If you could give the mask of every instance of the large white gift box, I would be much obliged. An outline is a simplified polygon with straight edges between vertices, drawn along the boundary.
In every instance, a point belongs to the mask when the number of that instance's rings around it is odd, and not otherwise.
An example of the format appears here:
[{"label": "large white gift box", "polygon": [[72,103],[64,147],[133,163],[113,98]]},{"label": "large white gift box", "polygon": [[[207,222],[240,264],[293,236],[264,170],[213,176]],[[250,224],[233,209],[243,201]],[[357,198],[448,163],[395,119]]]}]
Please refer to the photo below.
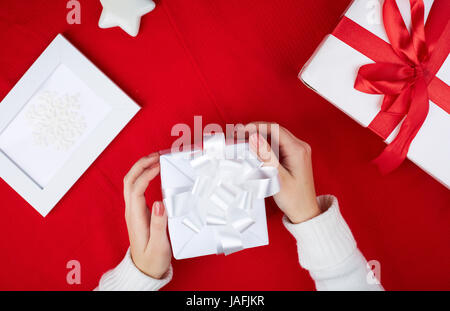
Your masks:
[{"label": "large white gift box", "polygon": [[[355,82],[359,68],[374,61],[335,36],[336,30],[333,34],[327,35],[318,48],[299,74],[299,78],[308,86],[366,128],[379,112],[384,95],[377,95],[360,92],[354,88]],[[423,124],[411,144],[407,156],[412,161],[448,188],[450,187],[450,114],[430,99],[428,114]],[[384,41],[390,44],[383,22],[383,0],[354,0],[346,12],[343,19],[347,19],[349,23],[355,23]],[[411,30],[411,18],[410,1],[404,0],[396,0],[397,4],[406,26]],[[448,86],[450,82],[450,63],[447,50],[447,57],[435,76]],[[424,0],[425,12],[425,20],[427,20],[432,6],[439,1],[440,8],[449,8],[449,2],[434,0]],[[386,139],[387,144],[392,142],[399,130],[401,123]],[[353,33],[347,33],[346,36],[358,35]]]},{"label": "large white gift box", "polygon": [[230,254],[243,249],[266,245],[268,244],[268,236],[264,198],[272,195],[279,191],[278,172],[276,168],[270,167],[262,167],[262,164],[250,150],[247,143],[225,144],[223,133],[204,138],[203,150],[176,152],[161,155],[160,159],[161,175],[161,182],[165,206],[169,217],[168,224],[169,232],[174,258],[181,259],[213,254]]}]

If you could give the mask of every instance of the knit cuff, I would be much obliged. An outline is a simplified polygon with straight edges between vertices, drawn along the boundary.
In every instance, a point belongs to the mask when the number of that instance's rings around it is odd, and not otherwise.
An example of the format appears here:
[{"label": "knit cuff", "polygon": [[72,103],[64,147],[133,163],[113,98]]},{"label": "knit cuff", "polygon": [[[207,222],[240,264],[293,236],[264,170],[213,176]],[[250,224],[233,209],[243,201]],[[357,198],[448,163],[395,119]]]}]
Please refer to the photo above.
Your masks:
[{"label": "knit cuff", "polygon": [[283,223],[290,233],[296,238],[300,263],[302,267],[308,270],[320,270],[325,269],[340,263],[350,256],[356,249],[356,243],[352,234],[347,224],[340,213],[337,198],[331,195],[324,195],[317,198],[319,206],[322,211],[321,214],[307,221],[297,224],[292,224],[285,215],[283,218]]},{"label": "knit cuff", "polygon": [[172,265],[162,279],[155,279],[141,272],[135,265],[131,257],[130,249],[128,249],[127,253],[117,267],[105,273],[101,279],[97,290],[104,291],[157,291],[168,283],[169,283],[173,275]]}]

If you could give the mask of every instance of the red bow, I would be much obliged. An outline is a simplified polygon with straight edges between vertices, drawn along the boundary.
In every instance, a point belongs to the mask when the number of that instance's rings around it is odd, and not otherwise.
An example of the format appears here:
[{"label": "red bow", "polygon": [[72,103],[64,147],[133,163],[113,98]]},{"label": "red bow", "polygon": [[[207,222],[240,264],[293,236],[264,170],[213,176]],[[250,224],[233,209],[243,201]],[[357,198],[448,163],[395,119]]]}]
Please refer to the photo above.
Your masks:
[{"label": "red bow", "polygon": [[[422,0],[410,0],[411,14],[411,35],[406,27],[395,0],[385,0],[383,7],[383,20],[385,29],[390,42],[389,49],[376,39],[363,28],[347,19],[340,24],[333,34],[343,41],[361,51],[377,62],[372,64],[365,65],[360,68],[355,83],[355,89],[370,94],[385,94],[380,111],[368,127],[374,131],[382,137],[386,139],[403,119],[403,122],[396,137],[374,161],[384,173],[390,172],[399,166],[406,157],[411,143],[427,117],[429,109],[429,100],[449,92],[447,84],[434,77],[448,55],[450,48],[449,36],[448,11],[436,13],[434,8],[433,32],[428,31],[429,37],[428,43],[425,36],[424,13],[424,4]],[[436,0],[435,4],[441,5],[438,9],[449,10],[449,0],[441,1]],[[449,98],[439,98],[439,105],[448,112]],[[363,43],[355,41],[356,36],[363,41],[366,36],[369,40]],[[434,86],[429,97],[430,85]],[[431,12],[428,20],[432,19]]]}]

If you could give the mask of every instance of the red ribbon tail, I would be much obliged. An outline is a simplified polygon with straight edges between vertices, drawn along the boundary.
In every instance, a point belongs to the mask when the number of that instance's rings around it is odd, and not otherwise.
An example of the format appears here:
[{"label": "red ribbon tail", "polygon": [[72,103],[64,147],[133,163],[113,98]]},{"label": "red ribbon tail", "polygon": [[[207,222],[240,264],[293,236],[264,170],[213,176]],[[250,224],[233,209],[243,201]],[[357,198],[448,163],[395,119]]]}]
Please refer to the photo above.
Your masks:
[{"label": "red ribbon tail", "polygon": [[429,107],[429,101],[427,91],[427,86],[424,79],[418,79],[408,92],[407,92],[411,98],[411,104],[407,115],[401,126],[398,134],[395,138],[385,149],[380,156],[373,161],[378,167],[381,173],[386,174],[398,168],[406,158],[410,146],[417,133],[428,115]]},{"label": "red ribbon tail", "polygon": [[377,167],[381,174],[386,175],[398,168],[406,158],[407,152],[403,154],[394,148],[392,148],[392,145],[388,145],[385,149],[377,158],[372,161]]}]

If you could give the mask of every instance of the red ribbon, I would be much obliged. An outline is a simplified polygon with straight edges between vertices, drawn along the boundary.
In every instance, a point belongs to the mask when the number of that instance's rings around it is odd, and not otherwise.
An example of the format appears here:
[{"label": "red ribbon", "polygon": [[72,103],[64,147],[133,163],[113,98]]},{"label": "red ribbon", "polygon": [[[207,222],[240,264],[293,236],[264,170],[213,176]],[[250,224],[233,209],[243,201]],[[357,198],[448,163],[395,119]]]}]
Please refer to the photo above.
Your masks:
[{"label": "red ribbon", "polygon": [[426,118],[429,110],[429,99],[450,114],[450,87],[435,75],[446,59],[450,51],[450,0],[435,0],[428,17],[426,27],[424,23],[424,5],[423,0],[410,0],[411,14],[411,35],[406,27],[395,0],[385,0],[383,7],[383,23],[391,45],[381,39],[348,18],[345,15],[333,33],[334,36],[376,62],[360,67],[354,86],[357,90],[371,94],[384,94],[381,110],[368,126],[385,140],[403,119],[403,122],[396,137],[374,161],[383,173],[387,173],[397,168],[406,158],[410,145]]}]

